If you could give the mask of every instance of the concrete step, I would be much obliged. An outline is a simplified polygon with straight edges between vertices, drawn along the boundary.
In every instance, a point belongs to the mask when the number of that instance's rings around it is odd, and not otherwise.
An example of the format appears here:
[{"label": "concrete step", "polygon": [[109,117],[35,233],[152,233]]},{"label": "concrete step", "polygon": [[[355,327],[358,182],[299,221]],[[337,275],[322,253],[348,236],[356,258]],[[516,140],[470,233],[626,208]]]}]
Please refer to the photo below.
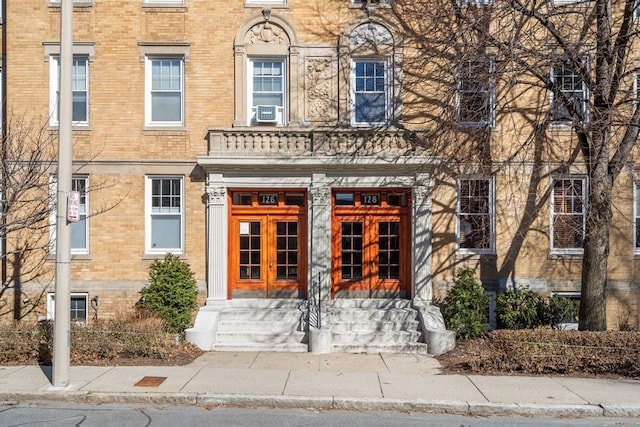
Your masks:
[{"label": "concrete step", "polygon": [[389,345],[365,344],[364,345],[348,344],[333,344],[331,350],[332,352],[353,353],[396,353],[415,354],[428,355],[428,351],[427,344],[423,343],[407,343],[409,344]]},{"label": "concrete step", "polygon": [[234,308],[245,308],[268,309],[297,309],[302,306],[304,306],[305,301],[300,299],[269,299],[247,298],[238,298],[226,301],[227,307]]},{"label": "concrete step", "polygon": [[279,344],[241,343],[228,344],[224,343],[215,343],[210,350],[214,351],[247,352],[294,352],[298,353],[303,352],[308,352],[308,345],[304,343],[283,343]]},{"label": "concrete step", "polygon": [[288,322],[299,321],[305,313],[297,309],[271,308],[247,308],[226,308],[220,312],[220,320],[223,321],[242,320],[259,322],[262,321],[267,321],[271,322],[276,321],[286,321]]},{"label": "concrete step", "polygon": [[350,308],[373,309],[380,309],[407,308],[411,308],[411,301],[404,299],[360,299],[344,298],[342,299],[336,299],[332,301],[330,307],[342,309]]},{"label": "concrete step", "polygon": [[368,321],[346,322],[336,322],[332,323],[332,329],[333,333],[351,332],[365,333],[370,332],[405,331],[417,331],[419,323],[417,320],[410,320],[406,321]]},{"label": "concrete step", "polygon": [[262,321],[238,319],[225,319],[218,322],[217,333],[223,332],[248,331],[267,333],[284,332],[290,332],[294,324],[297,324],[299,330],[300,318],[289,320],[278,320]]},{"label": "concrete step", "polygon": [[300,343],[305,339],[306,333],[301,331],[281,331],[272,333],[251,331],[234,331],[222,332],[218,331],[216,334],[216,340],[215,344],[271,344]]},{"label": "concrete step", "polygon": [[396,322],[409,321],[417,319],[417,313],[414,309],[406,308],[376,309],[363,309],[353,308],[339,309],[333,308],[329,310],[330,319],[332,323],[339,322],[383,321],[392,321]]},{"label": "concrete step", "polygon": [[417,331],[390,331],[386,332],[332,332],[332,343],[342,345],[350,344],[359,345],[373,344],[383,346],[392,346],[406,344],[416,343],[420,337],[421,333]]}]

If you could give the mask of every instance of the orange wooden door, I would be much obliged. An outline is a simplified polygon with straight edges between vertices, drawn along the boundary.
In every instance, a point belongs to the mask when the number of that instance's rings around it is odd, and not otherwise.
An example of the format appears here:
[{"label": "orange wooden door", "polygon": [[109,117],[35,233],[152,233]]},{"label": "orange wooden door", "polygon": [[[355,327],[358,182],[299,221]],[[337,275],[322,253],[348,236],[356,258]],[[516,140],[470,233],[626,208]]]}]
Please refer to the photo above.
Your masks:
[{"label": "orange wooden door", "polygon": [[332,227],[332,269],[333,295],[349,297],[384,297],[399,296],[406,297],[407,293],[409,259],[407,223],[402,216],[373,214],[365,215],[352,215],[344,214],[334,216]]},{"label": "orange wooden door", "polygon": [[260,298],[297,297],[304,297],[304,285],[306,272],[305,241],[303,216],[295,215],[264,215],[236,216],[232,217],[230,230],[233,234],[230,239],[230,292],[232,297],[256,297]]}]

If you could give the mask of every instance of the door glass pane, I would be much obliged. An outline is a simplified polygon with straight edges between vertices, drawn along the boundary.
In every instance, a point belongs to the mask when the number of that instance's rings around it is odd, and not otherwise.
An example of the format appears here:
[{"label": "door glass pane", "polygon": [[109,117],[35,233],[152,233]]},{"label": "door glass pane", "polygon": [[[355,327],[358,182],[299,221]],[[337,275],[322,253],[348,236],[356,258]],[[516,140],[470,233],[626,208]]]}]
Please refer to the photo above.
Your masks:
[{"label": "door glass pane", "polygon": [[276,223],[276,280],[298,280],[298,251],[298,236],[297,231],[298,227],[296,221],[282,221]]},{"label": "door glass pane", "polygon": [[342,246],[341,250],[342,256],[342,266],[341,271],[342,275],[342,279],[353,280],[362,280],[362,254],[363,250],[362,243],[362,222],[342,222],[341,226],[342,236],[341,242]]},{"label": "door glass pane", "polygon": [[400,239],[399,230],[400,232],[399,222],[378,222],[378,273],[379,279],[400,279]]},{"label": "door glass pane", "polygon": [[240,222],[240,239],[239,258],[240,262],[239,269],[239,275],[240,279],[260,279],[261,272],[260,271],[261,250],[260,237],[260,221],[255,221],[251,222]]}]

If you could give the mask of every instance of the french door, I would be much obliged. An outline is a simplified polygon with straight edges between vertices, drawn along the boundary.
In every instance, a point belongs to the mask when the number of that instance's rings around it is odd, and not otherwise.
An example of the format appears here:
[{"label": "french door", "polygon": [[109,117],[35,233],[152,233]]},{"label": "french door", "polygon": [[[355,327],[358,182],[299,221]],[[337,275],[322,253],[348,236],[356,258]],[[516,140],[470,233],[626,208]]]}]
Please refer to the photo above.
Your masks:
[{"label": "french door", "polygon": [[232,213],[230,224],[230,254],[229,261],[230,291],[231,297],[275,298],[303,298],[306,288],[306,216],[301,210],[275,206],[268,208],[255,207],[252,213]]},{"label": "french door", "polygon": [[353,205],[348,206],[340,205],[334,206],[334,213],[332,223],[332,292],[334,297],[380,298],[389,297],[408,297],[410,258],[409,223],[406,211],[402,206],[393,206],[383,201],[373,206],[360,204],[355,197]]}]

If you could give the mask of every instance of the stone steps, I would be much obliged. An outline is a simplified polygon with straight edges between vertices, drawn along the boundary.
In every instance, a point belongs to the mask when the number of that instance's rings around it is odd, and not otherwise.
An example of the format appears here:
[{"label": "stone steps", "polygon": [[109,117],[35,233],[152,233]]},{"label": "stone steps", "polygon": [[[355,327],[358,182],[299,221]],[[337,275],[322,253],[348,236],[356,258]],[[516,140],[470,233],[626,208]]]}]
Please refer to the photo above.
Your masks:
[{"label": "stone steps", "polygon": [[428,354],[427,345],[421,341],[422,335],[417,311],[410,307],[410,301],[404,300],[336,300],[329,310],[330,324],[332,340],[331,351],[335,352],[358,353],[409,353]]},{"label": "stone steps", "polygon": [[307,335],[304,329],[304,312],[299,309],[300,300],[239,300],[233,300],[232,306],[221,310],[215,333],[212,350],[225,351],[263,351],[304,352],[308,351]]}]

